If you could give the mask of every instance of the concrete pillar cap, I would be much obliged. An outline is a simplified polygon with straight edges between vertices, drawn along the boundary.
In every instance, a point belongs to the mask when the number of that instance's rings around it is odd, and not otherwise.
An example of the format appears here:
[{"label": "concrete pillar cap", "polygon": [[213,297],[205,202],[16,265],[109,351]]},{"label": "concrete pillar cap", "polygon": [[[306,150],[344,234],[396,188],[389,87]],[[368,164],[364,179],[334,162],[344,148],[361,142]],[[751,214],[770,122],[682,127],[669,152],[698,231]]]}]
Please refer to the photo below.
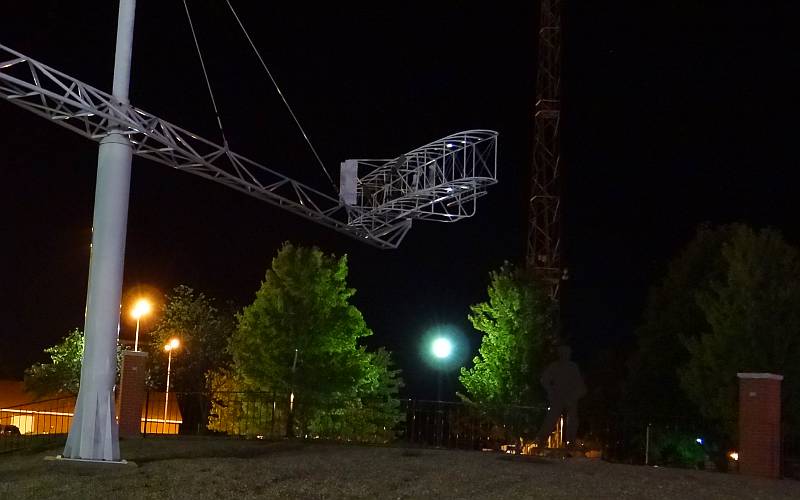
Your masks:
[{"label": "concrete pillar cap", "polygon": [[781,375],[769,373],[749,373],[737,373],[737,377],[741,379],[768,379],[781,381],[784,377]]}]

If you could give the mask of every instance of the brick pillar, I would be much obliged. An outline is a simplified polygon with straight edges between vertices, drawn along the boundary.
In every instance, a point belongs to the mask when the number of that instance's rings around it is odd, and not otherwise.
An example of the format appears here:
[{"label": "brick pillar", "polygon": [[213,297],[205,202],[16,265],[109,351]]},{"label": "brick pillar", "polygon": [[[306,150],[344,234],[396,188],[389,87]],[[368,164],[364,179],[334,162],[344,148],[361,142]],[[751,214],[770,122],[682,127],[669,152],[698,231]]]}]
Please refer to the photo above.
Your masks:
[{"label": "brick pillar", "polygon": [[739,383],[739,471],[743,474],[774,478],[779,478],[781,474],[780,452],[781,448],[781,382],[784,376],[767,373],[738,373]]},{"label": "brick pillar", "polygon": [[124,350],[123,355],[119,392],[119,409],[118,413],[119,425],[119,436],[127,438],[141,437],[141,425],[142,411],[146,393],[145,383],[147,352]]}]

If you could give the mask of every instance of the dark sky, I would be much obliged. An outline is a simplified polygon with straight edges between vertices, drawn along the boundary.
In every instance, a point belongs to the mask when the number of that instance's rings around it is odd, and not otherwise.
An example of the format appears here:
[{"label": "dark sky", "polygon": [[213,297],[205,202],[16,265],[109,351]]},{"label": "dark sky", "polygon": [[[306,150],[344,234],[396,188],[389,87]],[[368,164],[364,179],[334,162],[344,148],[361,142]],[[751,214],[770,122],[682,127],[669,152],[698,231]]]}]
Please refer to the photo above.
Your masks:
[{"label": "dark sky", "polygon": [[[500,131],[499,184],[480,202],[477,217],[455,224],[417,223],[398,251],[378,251],[293,215],[206,180],[134,158],[126,258],[125,292],[146,285],[165,292],[180,282],[241,306],[250,302],[277,248],[284,239],[350,255],[350,284],[358,290],[355,302],[376,334],[367,343],[394,351],[414,396],[433,396],[433,373],[422,364],[419,343],[426,329],[438,324],[454,325],[470,340],[469,357],[479,341],[465,318],[470,304],[483,300],[489,272],[506,260],[522,262],[525,249],[536,56],[537,6],[500,9],[485,2],[376,3],[358,8],[235,1],[236,8],[326,164],[334,171],[345,158],[392,157],[455,131],[484,127]],[[777,227],[794,243],[800,242],[796,173],[798,61],[792,2],[727,2],[705,8],[688,1],[631,7],[632,2],[570,2],[564,17],[563,132],[565,247],[572,278],[564,294],[564,314],[580,360],[586,362],[600,349],[628,349],[649,286],[662,273],[670,257],[690,239],[698,223],[740,221]],[[0,187],[2,290],[0,309],[0,365],[6,376],[17,376],[69,330],[83,324],[97,145],[8,103],[0,101]],[[190,2],[231,148],[297,179],[325,189],[326,180],[222,2]],[[181,1],[138,2],[131,96],[132,104],[215,141],[220,139]],[[6,5],[0,21],[0,42],[99,88],[110,91],[117,2],[97,1],[81,4],[44,0]],[[134,325],[124,316],[121,336],[132,337]]]}]

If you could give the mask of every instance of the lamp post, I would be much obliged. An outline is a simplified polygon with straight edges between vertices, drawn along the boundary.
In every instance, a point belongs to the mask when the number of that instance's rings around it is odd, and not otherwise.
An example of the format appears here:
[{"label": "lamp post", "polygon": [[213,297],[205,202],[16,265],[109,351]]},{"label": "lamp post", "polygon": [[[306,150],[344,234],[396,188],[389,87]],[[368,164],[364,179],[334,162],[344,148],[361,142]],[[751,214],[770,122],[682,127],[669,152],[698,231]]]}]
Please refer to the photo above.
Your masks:
[{"label": "lamp post", "polygon": [[136,319],[136,325],[135,342],[134,351],[138,351],[138,343],[140,324],[140,320],[142,316],[150,313],[152,309],[151,303],[146,299],[141,299],[136,302],[132,311],[132,317]]},{"label": "lamp post", "polygon": [[441,336],[434,339],[431,345],[431,351],[437,362],[437,412],[439,421],[438,440],[438,445],[441,446],[443,441],[444,414],[442,408],[442,374],[446,366],[446,362],[453,350],[452,342],[446,337]]},{"label": "lamp post", "polygon": [[169,396],[170,377],[171,367],[171,361],[172,351],[176,349],[180,346],[180,342],[177,338],[173,338],[166,344],[165,344],[164,348],[168,353],[168,365],[166,381],[165,401],[164,412],[164,428],[166,431],[167,416]]},{"label": "lamp post", "polygon": [[453,349],[452,343],[447,337],[437,337],[433,342],[431,346],[431,350],[434,356],[439,360],[437,384],[437,400],[441,402],[442,380],[443,364],[451,354]]}]

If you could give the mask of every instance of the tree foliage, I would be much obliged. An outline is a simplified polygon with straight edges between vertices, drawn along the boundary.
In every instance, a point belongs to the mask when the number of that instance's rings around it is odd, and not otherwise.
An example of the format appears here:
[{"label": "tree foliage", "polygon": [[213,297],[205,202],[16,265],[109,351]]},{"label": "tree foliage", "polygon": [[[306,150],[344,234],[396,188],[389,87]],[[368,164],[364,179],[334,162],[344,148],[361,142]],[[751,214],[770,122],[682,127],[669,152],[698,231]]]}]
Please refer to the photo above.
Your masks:
[{"label": "tree foliage", "polygon": [[669,415],[679,412],[683,413],[692,406],[680,385],[676,368],[687,363],[690,355],[682,339],[695,338],[708,328],[706,317],[696,300],[696,293],[709,290],[712,283],[724,275],[724,266],[719,256],[723,243],[730,238],[731,227],[713,228],[704,225],[699,228],[695,237],[670,264],[662,281],[651,289],[641,325],[637,330],[638,349],[629,363],[629,378],[626,389],[626,405],[628,409],[652,414]]},{"label": "tree foliage", "polygon": [[150,334],[151,365],[149,385],[160,389],[164,387],[167,363],[167,354],[164,350],[164,346],[171,338],[179,338],[180,348],[173,353],[171,371],[171,389],[185,392],[206,390],[206,372],[226,368],[230,363],[230,355],[227,349],[228,342],[234,328],[233,313],[222,312],[216,307],[214,299],[185,285],[178,285],[167,296],[161,312],[161,316],[154,330]]},{"label": "tree foliage", "polygon": [[499,271],[490,273],[490,284],[488,288],[488,301],[471,306],[470,320],[474,328],[482,334],[481,346],[471,368],[462,367],[459,379],[464,386],[471,401],[486,405],[528,405],[545,402],[538,380],[555,342],[555,310],[542,285],[518,269],[507,263]]},{"label": "tree foliage", "polygon": [[796,429],[800,419],[800,341],[800,255],[797,249],[787,244],[778,232],[768,229],[757,231],[738,225],[731,228],[731,237],[721,246],[720,257],[724,274],[696,294],[696,301],[709,326],[697,336],[687,338],[685,342],[690,354],[689,362],[679,370],[680,380],[687,394],[704,416],[714,422],[725,435],[734,437],[737,429],[737,372],[770,372],[784,375],[783,389],[784,413],[789,422],[788,429]]},{"label": "tree foliage", "polygon": [[233,356],[235,374],[246,389],[281,394],[294,394],[295,417],[301,433],[312,432],[331,435],[334,424],[341,430],[345,424],[365,432],[368,427],[391,428],[398,417],[396,393],[401,383],[397,370],[391,370],[389,354],[382,351],[371,354],[358,344],[359,340],[372,334],[359,310],[348,302],[356,291],[347,286],[347,258],[326,255],[317,248],[298,247],[286,242],[276,256],[252,304],[246,307],[238,317],[238,325],[230,343],[230,351]]},{"label": "tree foliage", "polygon": [[67,334],[60,343],[43,350],[51,359],[51,363],[37,363],[25,370],[24,382],[26,390],[38,396],[56,393],[78,394],[84,344],[84,335],[81,330],[76,328]]},{"label": "tree foliage", "polygon": [[[25,370],[24,383],[26,390],[38,396],[58,394],[67,394],[74,395],[78,393],[79,388],[85,337],[82,329],[76,328],[64,337],[61,342],[43,350],[51,359],[51,363],[37,363]],[[117,341],[117,368],[120,366],[122,346]]]}]

